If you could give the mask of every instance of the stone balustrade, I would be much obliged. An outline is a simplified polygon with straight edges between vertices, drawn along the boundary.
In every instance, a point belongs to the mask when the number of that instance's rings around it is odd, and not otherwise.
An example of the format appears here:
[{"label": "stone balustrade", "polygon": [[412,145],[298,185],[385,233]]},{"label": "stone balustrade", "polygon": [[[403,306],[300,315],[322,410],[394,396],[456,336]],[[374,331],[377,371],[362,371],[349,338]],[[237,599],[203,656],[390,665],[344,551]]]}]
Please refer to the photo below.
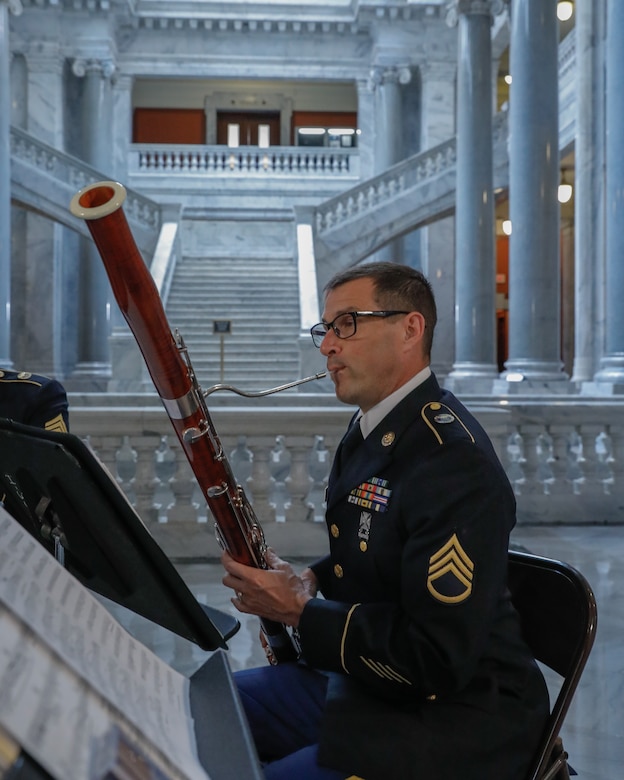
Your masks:
[{"label": "stone balustrade", "polygon": [[381,174],[318,206],[315,211],[315,230],[321,237],[325,231],[339,227],[347,220],[357,215],[363,215],[404,192],[445,173],[450,169],[454,170],[456,159],[454,138],[393,166]]},{"label": "stone balustrade", "polygon": [[271,147],[264,149],[256,146],[231,148],[225,146],[141,144],[134,144],[130,150],[128,162],[129,175],[146,174],[179,174],[187,176],[194,174],[229,176],[295,177],[306,176],[322,177],[359,176],[359,154],[358,150],[308,147]]},{"label": "stone balustrade", "polygon": [[[69,210],[69,203],[76,192],[86,186],[99,181],[110,179],[110,175],[101,172],[69,154],[55,148],[22,129],[12,125],[10,130],[12,198],[16,202],[44,214],[82,234],[89,235],[84,221],[73,216]],[[126,185],[126,198],[122,207],[139,248],[149,257],[153,251],[161,222],[161,208],[159,204]]]},{"label": "stone balustrade", "polygon": [[[518,497],[518,523],[620,523],[624,521],[624,405],[568,402],[553,404],[533,400],[529,403],[477,402],[468,405],[489,432]],[[324,491],[333,455],[351,414],[350,409],[316,398],[309,403],[295,394],[291,405],[288,399],[278,405],[258,402],[248,405],[218,404],[210,413],[238,482],[242,484],[264,530],[268,541],[285,556],[302,557],[319,554],[325,550]],[[71,419],[73,433],[87,439],[165,551],[174,559],[211,558],[219,555],[210,516],[166,414],[157,400],[153,406],[72,406]]]}]

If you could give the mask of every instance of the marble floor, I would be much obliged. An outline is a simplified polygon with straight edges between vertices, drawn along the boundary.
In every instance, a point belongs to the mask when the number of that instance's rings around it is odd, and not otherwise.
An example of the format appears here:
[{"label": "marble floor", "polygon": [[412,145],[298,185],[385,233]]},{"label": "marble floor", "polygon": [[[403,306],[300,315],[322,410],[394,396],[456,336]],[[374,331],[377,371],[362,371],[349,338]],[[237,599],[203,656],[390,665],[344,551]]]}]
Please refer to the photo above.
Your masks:
[{"label": "marble floor", "polygon": [[[624,526],[523,526],[516,529],[512,538],[512,544],[533,553],[563,560],[580,570],[588,580],[595,593],[598,606],[598,629],[595,644],[562,731],[565,747],[570,755],[570,763],[577,772],[579,780],[620,780],[624,775],[624,565]],[[209,655],[192,644],[138,617],[114,608],[121,622],[161,657],[184,674],[190,674],[204,662]],[[221,610],[236,613],[229,601],[229,591],[221,585],[221,566],[217,563],[177,565],[179,572],[199,601]],[[228,656],[232,670],[265,663],[264,656],[258,640],[258,624],[255,618],[239,615],[242,627],[229,642]]]}]

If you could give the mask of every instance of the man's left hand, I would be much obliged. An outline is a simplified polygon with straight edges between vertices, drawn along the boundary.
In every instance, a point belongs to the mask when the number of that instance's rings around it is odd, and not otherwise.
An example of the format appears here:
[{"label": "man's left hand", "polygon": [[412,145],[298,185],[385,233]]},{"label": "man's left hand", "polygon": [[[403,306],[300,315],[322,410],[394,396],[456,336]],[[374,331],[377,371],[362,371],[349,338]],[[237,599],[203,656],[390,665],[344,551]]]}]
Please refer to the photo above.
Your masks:
[{"label": "man's left hand", "polygon": [[296,628],[305,605],[309,599],[313,597],[313,587],[308,579],[304,580],[294,570],[291,565],[277,556],[273,550],[268,549],[266,559],[270,569],[260,569],[236,562],[227,552],[222,553],[221,561],[226,571],[222,581],[224,585],[234,590],[236,595],[230,600],[240,612],[257,615],[267,619],[282,623]]}]

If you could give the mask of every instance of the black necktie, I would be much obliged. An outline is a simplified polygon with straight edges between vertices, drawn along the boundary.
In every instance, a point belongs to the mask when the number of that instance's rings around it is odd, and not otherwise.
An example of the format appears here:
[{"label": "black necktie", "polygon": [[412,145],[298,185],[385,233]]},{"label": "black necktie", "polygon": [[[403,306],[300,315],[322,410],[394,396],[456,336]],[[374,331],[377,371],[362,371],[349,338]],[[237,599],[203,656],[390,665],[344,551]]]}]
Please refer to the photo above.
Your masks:
[{"label": "black necktie", "polygon": [[348,430],[342,441],[338,455],[338,459],[339,473],[344,469],[350,458],[358,447],[363,441],[363,437],[361,431],[359,418],[351,426]]}]

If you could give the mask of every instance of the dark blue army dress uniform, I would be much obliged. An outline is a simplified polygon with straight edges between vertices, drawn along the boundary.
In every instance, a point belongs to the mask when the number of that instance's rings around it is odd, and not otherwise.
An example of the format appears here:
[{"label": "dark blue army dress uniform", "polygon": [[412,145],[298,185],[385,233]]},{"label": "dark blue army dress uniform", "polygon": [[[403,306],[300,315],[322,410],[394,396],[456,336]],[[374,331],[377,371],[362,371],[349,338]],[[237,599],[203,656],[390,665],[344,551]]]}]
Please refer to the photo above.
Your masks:
[{"label": "dark blue army dress uniform", "polygon": [[69,428],[68,413],[68,403],[65,390],[61,383],[51,378],[26,372],[17,372],[6,369],[0,369],[0,417],[7,418],[23,424],[34,426],[57,432],[67,432]]},{"label": "dark blue army dress uniform", "polygon": [[548,697],[542,675],[523,640],[506,585],[508,538],[515,521],[515,499],[503,469],[484,430],[453,394],[441,389],[433,375],[401,401],[365,439],[339,474],[336,462],[330,476],[326,516],[330,541],[330,554],[312,566],[325,599],[314,598],[305,605],[299,627],[304,659],[311,667],[331,673],[323,715],[318,762],[370,780],[408,779],[429,780],[522,780],[548,714]]}]

